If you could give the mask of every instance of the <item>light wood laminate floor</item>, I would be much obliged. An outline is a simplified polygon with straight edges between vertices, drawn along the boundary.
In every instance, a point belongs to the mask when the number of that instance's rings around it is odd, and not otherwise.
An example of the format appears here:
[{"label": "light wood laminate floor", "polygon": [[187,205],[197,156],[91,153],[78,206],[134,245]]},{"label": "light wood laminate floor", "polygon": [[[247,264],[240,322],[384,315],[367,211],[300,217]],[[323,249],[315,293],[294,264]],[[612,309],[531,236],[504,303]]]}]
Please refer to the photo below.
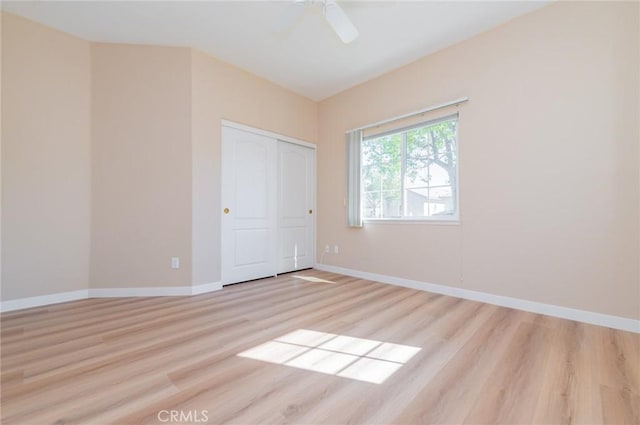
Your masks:
[{"label": "light wood laminate floor", "polygon": [[217,292],[190,297],[92,299],[1,314],[2,424],[138,424],[171,423],[171,410],[183,414],[172,418],[184,423],[291,424],[417,424],[502,423],[507,424],[614,423],[640,424],[640,335],[313,270],[231,286]]}]

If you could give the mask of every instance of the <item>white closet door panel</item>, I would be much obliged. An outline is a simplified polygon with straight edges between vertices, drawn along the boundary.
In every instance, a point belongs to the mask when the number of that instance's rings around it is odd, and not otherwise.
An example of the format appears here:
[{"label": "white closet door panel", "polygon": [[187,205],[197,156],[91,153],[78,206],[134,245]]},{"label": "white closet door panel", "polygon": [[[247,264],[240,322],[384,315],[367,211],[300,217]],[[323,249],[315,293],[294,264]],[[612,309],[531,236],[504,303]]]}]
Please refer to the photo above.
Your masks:
[{"label": "white closet door panel", "polygon": [[277,141],[271,138],[223,126],[222,161],[222,278],[223,284],[239,282],[274,275],[277,268],[275,246],[277,238],[277,194]]},{"label": "white closet door panel", "polygon": [[279,212],[278,217],[279,227],[278,274],[290,271],[312,267],[314,263],[314,248],[313,244],[315,208],[315,151],[311,148],[280,141],[278,147],[278,158]]},{"label": "white closet door panel", "polygon": [[281,195],[281,203],[282,219],[289,220],[301,220],[304,225],[308,212],[307,185],[308,187],[307,170],[309,166],[306,152],[293,149],[289,146],[282,147],[282,141],[281,144],[280,165]]},{"label": "white closet door panel", "polygon": [[306,261],[310,257],[308,249],[310,248],[307,244],[307,239],[306,234],[307,230],[306,225],[302,227],[286,227],[281,229],[280,234],[281,238],[280,243],[280,251],[282,255],[280,273],[310,267]]},{"label": "white closet door panel", "polygon": [[[267,229],[236,229],[234,232],[234,265],[237,267],[243,267],[269,263],[270,253],[270,248],[271,243],[269,239],[272,232]],[[270,270],[268,274],[273,274]]]},{"label": "white closet door panel", "polygon": [[259,140],[248,140],[241,139],[236,142],[235,149],[233,174],[235,182],[235,219],[269,219],[269,190],[271,185],[269,181],[269,143]]}]

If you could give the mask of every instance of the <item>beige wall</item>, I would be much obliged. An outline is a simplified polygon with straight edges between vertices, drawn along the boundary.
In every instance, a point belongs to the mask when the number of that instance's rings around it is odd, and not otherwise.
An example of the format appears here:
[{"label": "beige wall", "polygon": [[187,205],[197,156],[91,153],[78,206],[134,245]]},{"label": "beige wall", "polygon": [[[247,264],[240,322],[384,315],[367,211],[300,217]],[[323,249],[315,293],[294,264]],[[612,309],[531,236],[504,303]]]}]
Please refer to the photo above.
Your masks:
[{"label": "beige wall", "polygon": [[90,46],[87,42],[7,13],[2,13],[2,274],[2,299],[6,300],[83,289],[87,289],[89,262],[90,208],[90,79]]},{"label": "beige wall", "polygon": [[[220,280],[220,122],[223,118],[313,141],[317,138],[317,104],[194,49],[110,44],[92,44],[93,108],[93,205],[91,287],[174,286],[216,282]],[[179,270],[170,269],[171,256],[178,256],[182,264]]]},{"label": "beige wall", "polygon": [[[638,170],[639,62],[638,3],[560,3],[547,7],[319,103],[318,194],[318,253],[326,243],[340,244],[340,254],[325,255],[323,262],[333,265],[636,319],[640,318],[639,243],[639,179]],[[459,108],[461,225],[368,224],[362,229],[347,229],[345,212],[344,133],[348,129],[466,95],[471,101]]]},{"label": "beige wall", "polygon": [[[2,13],[3,107],[2,148],[3,243],[2,300],[50,294],[77,289],[159,286],[183,286],[220,281],[220,120],[227,119],[314,142],[317,138],[317,104],[269,82],[190,48],[90,43],[9,14]],[[180,270],[170,269],[170,257],[180,257]]]},{"label": "beige wall", "polygon": [[[98,288],[111,287],[177,286],[191,285],[191,95],[190,48],[180,48],[111,44],[92,44],[92,217],[90,286]],[[171,269],[172,256],[180,257],[181,265],[177,270]]]},{"label": "beige wall", "polygon": [[220,190],[221,118],[315,143],[317,139],[317,104],[267,81],[197,50],[192,50],[192,125],[193,147],[192,151],[193,179],[193,284],[220,281]]}]

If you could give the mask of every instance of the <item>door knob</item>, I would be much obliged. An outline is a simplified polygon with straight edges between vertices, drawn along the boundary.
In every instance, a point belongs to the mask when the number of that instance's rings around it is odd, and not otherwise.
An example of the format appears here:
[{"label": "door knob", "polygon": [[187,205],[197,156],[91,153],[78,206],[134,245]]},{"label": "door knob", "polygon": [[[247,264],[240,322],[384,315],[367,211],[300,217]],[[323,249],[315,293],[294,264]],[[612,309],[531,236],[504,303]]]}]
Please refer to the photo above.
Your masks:
[{"label": "door knob", "polygon": [[229,214],[230,211],[229,208],[226,208],[223,210],[224,214]]},{"label": "door knob", "polygon": [[311,208],[309,211],[309,214],[312,214],[313,212],[313,211]]}]

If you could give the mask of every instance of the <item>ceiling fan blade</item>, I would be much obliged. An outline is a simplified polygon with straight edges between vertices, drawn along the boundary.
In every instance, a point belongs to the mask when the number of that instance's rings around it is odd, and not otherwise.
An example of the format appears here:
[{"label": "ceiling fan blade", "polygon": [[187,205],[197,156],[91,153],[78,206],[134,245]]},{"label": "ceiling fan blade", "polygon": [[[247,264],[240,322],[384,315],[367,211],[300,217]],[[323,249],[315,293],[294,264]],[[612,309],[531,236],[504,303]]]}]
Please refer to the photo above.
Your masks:
[{"label": "ceiling fan blade", "polygon": [[305,10],[306,2],[302,1],[294,1],[288,4],[278,19],[273,25],[273,31],[276,33],[283,33],[289,30],[301,16]]},{"label": "ceiling fan blade", "polygon": [[358,37],[359,33],[351,21],[340,6],[333,0],[326,0],[325,5],[324,12],[326,20],[345,44],[349,43]]}]

